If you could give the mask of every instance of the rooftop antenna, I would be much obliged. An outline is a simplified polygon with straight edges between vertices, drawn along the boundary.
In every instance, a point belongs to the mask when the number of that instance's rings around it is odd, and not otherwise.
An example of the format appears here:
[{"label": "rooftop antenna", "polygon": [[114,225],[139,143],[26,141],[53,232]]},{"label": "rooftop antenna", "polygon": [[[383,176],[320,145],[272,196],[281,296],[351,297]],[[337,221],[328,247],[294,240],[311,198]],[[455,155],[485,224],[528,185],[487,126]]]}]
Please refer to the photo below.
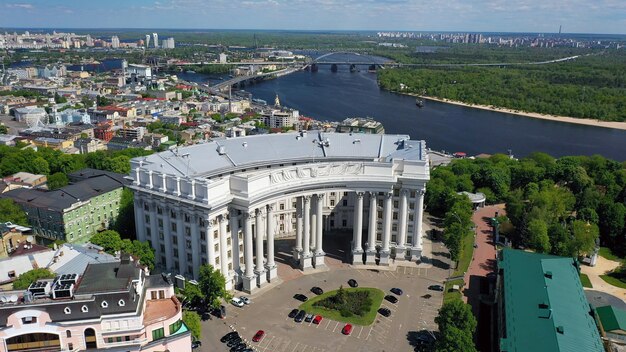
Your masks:
[{"label": "rooftop antenna", "polygon": [[559,35],[561,35],[562,31],[562,25],[559,25]]}]

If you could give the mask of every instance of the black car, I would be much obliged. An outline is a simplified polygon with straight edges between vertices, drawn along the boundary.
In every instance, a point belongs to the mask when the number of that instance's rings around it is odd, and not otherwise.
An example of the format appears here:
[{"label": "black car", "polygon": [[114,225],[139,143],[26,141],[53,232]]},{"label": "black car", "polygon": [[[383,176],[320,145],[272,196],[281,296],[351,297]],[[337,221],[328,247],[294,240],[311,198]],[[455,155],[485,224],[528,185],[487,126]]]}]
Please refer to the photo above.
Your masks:
[{"label": "black car", "polygon": [[398,302],[398,300],[395,296],[389,295],[387,295],[383,298],[388,301],[394,304]]},{"label": "black car", "polygon": [[323,294],[323,290],[319,287],[312,287],[311,290],[314,294],[319,295]]},{"label": "black car", "polygon": [[227,342],[227,347],[233,347],[239,344],[242,340],[240,337],[237,337],[232,339],[228,341]]},{"label": "black car", "polygon": [[240,343],[234,346],[230,349],[230,352],[239,352],[247,348],[247,346],[244,342],[240,342]]},{"label": "black car", "polygon": [[386,317],[389,317],[391,315],[391,311],[387,308],[380,308],[378,311],[378,313]]},{"label": "black car", "polygon": [[300,310],[299,312],[294,319],[295,321],[296,322],[301,323],[304,319],[306,315],[306,312],[304,310]]},{"label": "black car", "polygon": [[230,332],[223,336],[220,340],[223,343],[225,343],[237,337],[238,338],[239,338],[239,334],[236,332]]},{"label": "black car", "polygon": [[348,280],[348,286],[355,288],[358,287],[358,284],[356,280],[352,279]]},{"label": "black car", "polygon": [[304,302],[306,302],[308,299],[308,297],[302,294],[295,294],[293,297],[298,300]]},{"label": "black car", "polygon": [[399,296],[401,296],[403,293],[402,289],[398,288],[392,288],[390,291],[395,294]]},{"label": "black car", "polygon": [[298,309],[293,309],[288,315],[289,318],[295,318],[299,311]]},{"label": "black car", "polygon": [[436,291],[440,291],[442,292],[444,291],[444,287],[441,285],[431,285],[427,287],[429,288],[428,289]]},{"label": "black car", "polygon": [[195,349],[201,346],[201,341],[195,340],[197,341],[193,341],[191,345],[192,349]]}]

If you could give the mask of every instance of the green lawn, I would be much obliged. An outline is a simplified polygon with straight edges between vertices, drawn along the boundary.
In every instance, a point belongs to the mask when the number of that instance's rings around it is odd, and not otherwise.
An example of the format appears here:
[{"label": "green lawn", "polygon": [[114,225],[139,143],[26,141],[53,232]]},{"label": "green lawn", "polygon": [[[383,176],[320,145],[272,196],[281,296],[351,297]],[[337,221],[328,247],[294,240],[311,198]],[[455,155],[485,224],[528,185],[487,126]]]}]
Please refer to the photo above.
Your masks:
[{"label": "green lawn", "polygon": [[601,278],[606,282],[611,285],[621,288],[626,289],[626,283],[617,278],[614,277],[609,275],[600,275]]},{"label": "green lawn", "polygon": [[370,311],[363,316],[342,317],[339,311],[326,309],[321,307],[313,307],[314,303],[330,296],[336,294],[337,290],[330,291],[309,300],[299,306],[299,309],[304,310],[308,313],[319,315],[332,320],[365,326],[372,324],[376,318],[378,310],[385,295],[384,291],[374,288],[344,288],[345,292],[358,291],[368,291],[372,300],[372,305]]},{"label": "green lawn", "polygon": [[606,259],[614,261],[621,261],[622,258],[621,258],[616,255],[612,253],[611,249],[610,249],[606,247],[600,247],[599,251],[599,255]]},{"label": "green lawn", "polygon": [[464,283],[463,279],[456,279],[445,283],[444,288],[444,297],[443,302],[444,304],[450,301],[458,299],[460,300],[462,297],[462,293],[459,291],[451,291],[453,285],[458,285],[461,289],[462,291]]},{"label": "green lawn", "polygon": [[457,268],[452,275],[452,277],[462,275],[468,270],[473,254],[474,247],[473,247],[475,239],[472,234],[468,234],[463,238],[462,242],[462,246],[461,250],[460,257]]},{"label": "green lawn", "polygon": [[583,287],[588,288],[593,288],[592,284],[589,278],[586,274],[582,274],[581,272],[580,277],[580,279]]}]

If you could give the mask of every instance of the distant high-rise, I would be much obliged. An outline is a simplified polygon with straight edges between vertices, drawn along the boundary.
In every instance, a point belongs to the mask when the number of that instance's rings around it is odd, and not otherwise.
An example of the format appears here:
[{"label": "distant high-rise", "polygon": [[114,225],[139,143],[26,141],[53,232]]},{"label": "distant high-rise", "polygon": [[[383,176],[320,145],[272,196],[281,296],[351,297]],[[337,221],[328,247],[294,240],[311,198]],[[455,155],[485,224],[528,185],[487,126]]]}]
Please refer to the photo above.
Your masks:
[{"label": "distant high-rise", "polygon": [[560,25],[559,28],[559,34],[561,34],[562,29],[562,25]]},{"label": "distant high-rise", "polygon": [[94,45],[94,43],[92,37],[88,34],[86,37],[86,45],[90,47]]},{"label": "distant high-rise", "polygon": [[153,33],[153,37],[154,47],[157,48],[159,47],[159,42],[158,35],[157,33]]},{"label": "distant high-rise", "polygon": [[118,37],[116,36],[112,36],[111,40],[111,44],[112,48],[119,48],[120,46],[120,42]]},{"label": "distant high-rise", "polygon": [[169,38],[162,40],[162,48],[165,49],[174,49],[175,47],[175,43],[174,38],[171,37]]},{"label": "distant high-rise", "polygon": [[147,49],[149,46],[150,41],[151,37],[149,34],[146,34],[145,37],[145,48]]}]

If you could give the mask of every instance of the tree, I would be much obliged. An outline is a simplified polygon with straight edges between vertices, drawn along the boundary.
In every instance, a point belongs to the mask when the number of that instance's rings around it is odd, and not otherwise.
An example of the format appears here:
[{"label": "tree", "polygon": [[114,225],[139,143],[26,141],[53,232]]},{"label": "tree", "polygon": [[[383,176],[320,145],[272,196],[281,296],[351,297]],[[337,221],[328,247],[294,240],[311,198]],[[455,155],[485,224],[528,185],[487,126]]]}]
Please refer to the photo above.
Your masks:
[{"label": "tree", "polygon": [[49,191],[50,190],[54,190],[62,187],[68,185],[69,181],[69,180],[65,173],[57,172],[48,177],[47,183]]},{"label": "tree", "polygon": [[50,279],[55,277],[55,274],[49,270],[45,268],[38,268],[26,272],[20,275],[13,283],[13,290],[24,290],[28,288],[30,284],[40,279]]},{"label": "tree", "polygon": [[458,223],[454,223],[445,229],[444,234],[444,239],[443,241],[449,251],[451,260],[457,263],[460,258],[462,248],[462,244],[463,234],[466,230],[464,229],[462,224]]},{"label": "tree", "polygon": [[202,293],[199,288],[198,285],[194,284],[187,283],[182,291],[183,296],[193,305],[198,305],[203,298]]},{"label": "tree", "polygon": [[132,191],[128,188],[124,188],[121,195],[119,211],[118,215],[113,225],[113,229],[120,233],[121,237],[128,238],[136,238],[135,227],[134,204],[134,196]]},{"label": "tree", "polygon": [[463,302],[459,299],[455,299],[445,303],[439,311],[439,315],[434,320],[438,325],[440,333],[440,338],[436,341],[435,350],[443,352],[455,352],[459,351],[470,352],[476,351],[473,342],[473,335],[476,328],[477,322],[471,311],[471,307]]},{"label": "tree", "polygon": [[114,254],[122,248],[123,243],[119,233],[115,231],[111,230],[107,230],[95,234],[90,238],[90,242],[101,247],[103,247],[104,251],[110,254]]},{"label": "tree", "polygon": [[200,317],[195,311],[190,311],[184,310],[182,319],[185,324],[189,329],[191,331],[192,335],[196,340],[201,339],[201,321]]},{"label": "tree", "polygon": [[550,242],[548,235],[548,226],[543,220],[539,219],[533,219],[529,221],[528,228],[528,237],[526,241],[528,245],[539,252],[544,253],[549,253],[551,247]]},{"label": "tree", "polygon": [[599,229],[597,225],[578,220],[574,220],[571,225],[572,238],[571,245],[571,252],[577,256],[589,253],[594,250],[599,234]]},{"label": "tree", "polygon": [[0,200],[0,222],[4,223],[6,222],[10,222],[14,224],[25,226],[29,226],[28,220],[26,214],[19,205],[15,203],[12,199],[6,198]]},{"label": "tree", "polygon": [[220,306],[220,298],[229,299],[229,294],[226,290],[225,285],[226,280],[220,271],[214,269],[212,265],[208,264],[200,266],[199,281],[199,287],[207,305],[216,308]]},{"label": "tree", "polygon": [[0,125],[0,134],[8,134],[8,128],[4,125]]}]

